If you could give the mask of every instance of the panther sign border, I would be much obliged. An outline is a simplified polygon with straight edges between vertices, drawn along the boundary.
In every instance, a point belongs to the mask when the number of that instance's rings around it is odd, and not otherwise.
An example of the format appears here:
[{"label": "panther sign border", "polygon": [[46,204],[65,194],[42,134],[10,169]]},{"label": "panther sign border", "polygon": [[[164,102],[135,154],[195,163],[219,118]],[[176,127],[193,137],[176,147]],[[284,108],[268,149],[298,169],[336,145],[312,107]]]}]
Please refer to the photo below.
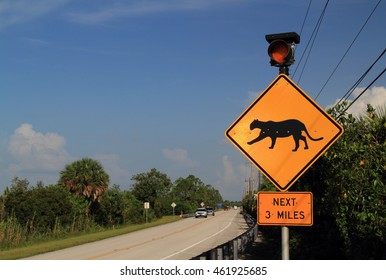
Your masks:
[{"label": "panther sign border", "polygon": [[343,127],[336,121],[285,74],[280,74],[273,81],[234,122],[225,132],[226,137],[281,191],[287,191],[299,178],[344,132]]}]

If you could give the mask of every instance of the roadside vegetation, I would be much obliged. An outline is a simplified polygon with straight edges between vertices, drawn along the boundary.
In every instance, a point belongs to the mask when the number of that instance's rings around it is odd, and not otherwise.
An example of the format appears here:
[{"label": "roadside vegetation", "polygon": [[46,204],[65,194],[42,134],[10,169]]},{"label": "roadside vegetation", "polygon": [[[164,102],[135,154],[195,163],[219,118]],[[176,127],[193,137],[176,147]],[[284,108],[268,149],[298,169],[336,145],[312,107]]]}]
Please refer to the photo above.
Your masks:
[{"label": "roadside vegetation", "polygon": [[[170,215],[175,222],[181,213],[193,213],[202,201],[207,205],[215,206],[223,201],[219,191],[209,185],[204,184],[200,179],[192,175],[185,178],[179,178],[173,183],[167,175],[153,169],[145,173],[136,174],[132,178],[134,183],[129,190],[121,190],[119,185],[109,186],[109,176],[98,161],[89,158],[85,158],[67,165],[60,174],[60,178],[57,184],[45,186],[42,182],[37,182],[36,186],[31,186],[27,179],[14,178],[11,183],[0,197],[0,258],[8,258],[2,253],[17,248],[22,249],[28,247],[50,241],[62,245],[58,240],[74,240],[70,238],[93,234],[99,238],[104,236],[108,237],[115,234],[123,234],[122,229],[132,230],[141,228],[164,221]],[[144,210],[144,202],[150,202],[150,209]],[[171,205],[174,201],[176,205],[173,217],[173,209]]]},{"label": "roadside vegetation", "polygon": [[[358,118],[346,114],[340,117],[339,121],[345,128],[344,134],[298,181],[289,191],[309,191],[313,193],[313,208],[314,222],[312,227],[290,227],[290,259],[386,259],[386,107],[375,109],[369,105],[366,114]],[[265,240],[269,240],[273,248],[280,248],[275,242],[280,244],[280,227],[259,226]],[[244,208],[256,216],[256,204],[253,200],[253,194],[245,197],[243,202]],[[330,114],[336,118],[347,104],[343,104],[330,110]],[[277,190],[274,186],[266,180],[261,190]],[[273,255],[280,256],[280,251]]]}]

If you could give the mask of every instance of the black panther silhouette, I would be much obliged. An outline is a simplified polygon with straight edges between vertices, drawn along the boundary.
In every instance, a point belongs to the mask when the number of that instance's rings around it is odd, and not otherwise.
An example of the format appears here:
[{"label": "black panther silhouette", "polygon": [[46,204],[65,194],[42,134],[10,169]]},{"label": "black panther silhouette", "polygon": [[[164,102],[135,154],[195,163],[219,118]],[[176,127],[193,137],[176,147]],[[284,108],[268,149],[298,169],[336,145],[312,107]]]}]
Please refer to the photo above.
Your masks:
[{"label": "black panther silhouette", "polygon": [[308,148],[306,137],[301,134],[303,130],[309,138],[314,141],[318,141],[323,139],[323,137],[317,138],[312,138],[308,132],[304,124],[298,120],[294,119],[291,119],[278,122],[271,121],[263,122],[256,119],[250,125],[250,130],[257,128],[261,129],[259,136],[253,140],[248,142],[249,146],[253,144],[270,136],[272,142],[271,146],[268,148],[272,149],[274,148],[276,141],[278,137],[282,138],[286,137],[293,136],[295,143],[295,149],[292,151],[297,151],[299,147],[299,142],[300,140],[304,141],[305,145],[305,149],[309,149]]}]

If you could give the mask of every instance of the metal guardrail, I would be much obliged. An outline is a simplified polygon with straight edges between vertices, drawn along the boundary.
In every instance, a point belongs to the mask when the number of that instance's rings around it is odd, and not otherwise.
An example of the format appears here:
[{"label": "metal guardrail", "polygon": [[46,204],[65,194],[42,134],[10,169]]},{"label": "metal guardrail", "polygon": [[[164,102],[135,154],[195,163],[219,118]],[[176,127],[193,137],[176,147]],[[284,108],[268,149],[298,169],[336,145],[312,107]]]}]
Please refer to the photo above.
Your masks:
[{"label": "metal guardrail", "polygon": [[243,212],[244,217],[247,223],[249,229],[244,233],[233,239],[218,246],[195,257],[191,258],[191,260],[238,260],[241,255],[245,252],[249,245],[251,245],[257,238],[258,233],[256,221],[247,213]]}]

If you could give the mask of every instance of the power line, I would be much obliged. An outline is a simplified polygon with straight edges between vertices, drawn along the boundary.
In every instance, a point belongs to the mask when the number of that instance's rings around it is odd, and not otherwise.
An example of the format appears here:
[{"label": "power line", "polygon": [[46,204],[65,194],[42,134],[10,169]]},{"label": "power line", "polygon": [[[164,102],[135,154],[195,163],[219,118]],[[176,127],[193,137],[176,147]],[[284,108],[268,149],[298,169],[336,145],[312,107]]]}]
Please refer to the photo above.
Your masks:
[{"label": "power line", "polygon": [[312,0],[310,0],[309,3],[304,19],[302,25],[300,32],[299,36],[300,35],[301,37],[303,29],[305,25],[306,19],[307,19],[311,4],[312,4]]},{"label": "power line", "polygon": [[[306,13],[304,18],[303,21],[300,31],[299,36],[300,34],[300,38],[301,36],[306,22],[309,12],[312,2],[312,0],[310,0],[308,5]],[[299,62],[299,63],[298,63],[293,75],[295,74],[297,69],[300,62],[301,62],[302,58],[301,58]],[[298,45],[295,45],[295,51],[297,46]]]},{"label": "power line", "polygon": [[372,16],[382,0],[379,0],[378,2],[370,14],[361,28],[357,34],[354,39],[351,43],[341,59],[340,60],[330,75],[327,80],[322,87],[318,94],[316,95],[315,100],[316,100],[324,89],[327,84],[330,80],[345,57],[360,34]]},{"label": "power line", "polygon": [[300,76],[297,82],[298,84],[300,81],[301,77],[303,73],[313,46],[315,42],[319,29],[326,11],[327,7],[329,3],[329,0],[327,0],[322,12],[314,29],[312,33],[304,51],[296,67],[293,75],[295,75],[296,72],[310,44],[312,40],[312,43],[310,49],[309,49],[307,57],[302,69]]},{"label": "power line", "polygon": [[337,118],[338,119],[355,103],[373,84],[386,72],[386,68],[384,68],[382,72],[365,88],[354,100],[351,104],[344,109]]},{"label": "power line", "polygon": [[380,60],[385,53],[386,51],[386,49],[383,50],[383,51],[373,63],[365,72],[357,81],[346,93],[337,103],[337,105],[345,101],[347,101],[350,96],[353,92],[354,90],[366,76],[377,62]]}]

